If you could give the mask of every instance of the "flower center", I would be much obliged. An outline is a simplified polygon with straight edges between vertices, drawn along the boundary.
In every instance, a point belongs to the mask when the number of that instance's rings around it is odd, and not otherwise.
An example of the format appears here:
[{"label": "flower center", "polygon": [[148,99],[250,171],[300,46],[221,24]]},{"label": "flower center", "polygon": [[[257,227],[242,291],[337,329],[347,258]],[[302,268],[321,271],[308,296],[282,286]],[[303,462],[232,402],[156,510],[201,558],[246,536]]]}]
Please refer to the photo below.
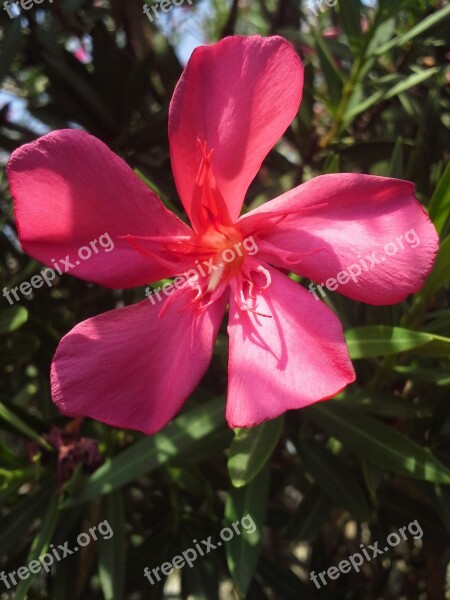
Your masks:
[{"label": "flower center", "polygon": [[198,244],[203,250],[202,254],[207,255],[207,259],[203,262],[203,266],[207,268],[207,274],[208,280],[207,291],[212,292],[222,283],[236,276],[239,271],[247,253],[244,245],[244,241],[241,232],[234,226],[215,225],[209,228],[199,236]]}]

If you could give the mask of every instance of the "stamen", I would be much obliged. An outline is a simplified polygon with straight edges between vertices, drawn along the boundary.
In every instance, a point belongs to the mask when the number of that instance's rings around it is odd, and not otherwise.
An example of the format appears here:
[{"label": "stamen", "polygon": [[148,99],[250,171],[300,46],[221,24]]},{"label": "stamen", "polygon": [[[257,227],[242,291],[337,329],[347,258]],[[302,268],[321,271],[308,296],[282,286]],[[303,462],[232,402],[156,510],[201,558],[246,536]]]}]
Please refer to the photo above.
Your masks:
[{"label": "stamen", "polygon": [[[250,266],[247,270],[243,272],[235,279],[231,282],[231,286],[234,293],[235,300],[240,310],[246,312],[250,312],[261,317],[272,318],[272,315],[263,313],[258,310],[257,295],[253,295],[253,291],[256,287],[260,294],[269,288],[271,284],[271,279],[270,272],[260,264],[255,266]],[[262,274],[265,278],[267,282],[263,285],[259,285],[251,275],[252,272],[256,272]],[[244,288],[245,284],[249,286],[248,297],[247,299]]]},{"label": "stamen", "polygon": [[191,210],[191,220],[194,230],[199,233],[212,227],[216,229],[218,225],[232,225],[232,221],[229,214],[227,206],[218,188],[211,164],[214,148],[207,152],[207,143],[197,138],[197,144],[201,154],[201,160],[196,180],[194,186]]},{"label": "stamen", "polygon": [[207,289],[208,292],[214,291],[218,287],[223,274],[225,270],[225,267],[220,267],[215,271],[213,272],[210,278]]}]

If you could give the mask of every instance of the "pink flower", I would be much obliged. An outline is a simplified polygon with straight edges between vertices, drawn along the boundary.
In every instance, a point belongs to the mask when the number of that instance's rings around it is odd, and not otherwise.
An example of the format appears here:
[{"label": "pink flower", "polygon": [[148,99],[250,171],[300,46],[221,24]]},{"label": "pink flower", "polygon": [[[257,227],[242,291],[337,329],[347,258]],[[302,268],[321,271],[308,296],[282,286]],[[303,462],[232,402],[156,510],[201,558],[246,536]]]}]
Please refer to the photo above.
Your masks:
[{"label": "pink flower", "polygon": [[[140,430],[148,434],[158,431],[177,414],[206,371],[227,304],[229,308],[229,383],[226,415],[230,427],[248,427],[337,394],[355,378],[339,320],[327,306],[279,270],[287,269],[317,282],[325,282],[350,265],[399,238],[413,228],[421,242],[417,248],[408,247],[338,289],[349,298],[378,305],[398,303],[420,288],[431,269],[439,241],[433,226],[415,197],[412,183],[367,175],[339,174],[318,177],[239,218],[245,194],[270,149],[279,140],[299,110],[303,84],[303,65],[290,44],[280,37],[229,37],[214,45],[196,49],[178,84],[170,106],[169,131],[172,164],[177,189],[192,226],[184,225],[135,175],[129,167],[100,141],[80,131],[57,131],[15,151],[7,168],[21,241],[26,252],[50,267],[53,256],[75,256],[78,250],[107,231],[116,244],[113,253],[100,252],[72,269],[78,277],[111,288],[128,288],[175,276],[204,263],[211,265],[211,274],[173,288],[163,303],[145,301],[83,321],[63,338],[54,357],[51,375],[53,400],[66,416],[89,416],[115,426]],[[233,262],[219,268],[224,250],[231,249],[251,236],[260,252],[245,252]]]}]

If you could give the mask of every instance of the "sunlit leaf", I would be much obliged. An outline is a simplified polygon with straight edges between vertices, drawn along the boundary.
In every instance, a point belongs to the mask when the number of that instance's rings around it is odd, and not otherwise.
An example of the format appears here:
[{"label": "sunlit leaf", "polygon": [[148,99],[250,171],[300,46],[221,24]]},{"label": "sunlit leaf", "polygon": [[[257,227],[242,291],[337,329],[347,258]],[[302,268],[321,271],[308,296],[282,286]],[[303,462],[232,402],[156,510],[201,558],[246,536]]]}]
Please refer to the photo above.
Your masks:
[{"label": "sunlit leaf", "polygon": [[232,483],[236,487],[241,487],[249,483],[259,472],[270,457],[281,435],[283,424],[283,418],[272,420],[252,428],[239,430],[236,435],[230,447],[230,453],[228,461],[228,469]]},{"label": "sunlit leaf", "polygon": [[433,335],[426,333],[421,333],[403,328],[380,325],[366,326],[351,329],[346,331],[345,335],[350,355],[353,360],[358,359],[382,356],[386,356],[408,351],[423,346],[428,343],[433,339]]},{"label": "sunlit leaf", "polygon": [[430,202],[429,209],[429,215],[439,233],[441,233],[450,215],[450,162],[445,171],[440,179]]},{"label": "sunlit leaf", "polygon": [[179,457],[190,447],[217,430],[224,421],[224,407],[220,399],[215,399],[194,409],[171,422],[164,430],[150,437],[144,438],[112,459],[108,461],[91,476],[79,493],[66,501],[63,508],[85,502],[97,496],[109,493],[128,483],[134,479],[163,465],[172,459]]},{"label": "sunlit leaf", "polygon": [[[268,463],[247,486],[240,488],[232,488],[228,495],[225,508],[225,524],[233,531],[232,523],[236,524],[241,535],[235,533],[230,541],[226,543],[226,550],[228,565],[234,582],[240,594],[245,597],[253,577],[263,542],[263,527],[265,520],[269,487],[270,469]],[[247,531],[242,524],[243,517],[250,526]]]},{"label": "sunlit leaf", "polygon": [[306,417],[328,433],[338,438],[344,445],[362,458],[375,463],[387,470],[402,474],[417,479],[437,483],[450,484],[450,471],[434,457],[432,453],[409,438],[375,419],[363,414],[356,409],[351,409],[336,401],[323,405],[314,405],[303,410]]},{"label": "sunlit leaf", "polygon": [[28,317],[28,311],[24,307],[20,306],[13,306],[1,311],[0,312],[0,335],[4,335],[12,332],[21,327],[27,321]]},{"label": "sunlit leaf", "polygon": [[407,31],[405,33],[378,47],[375,51],[376,55],[381,55],[395,47],[402,47],[407,43],[436,25],[441,24],[450,17],[450,5],[447,5],[421,20],[419,23]]}]

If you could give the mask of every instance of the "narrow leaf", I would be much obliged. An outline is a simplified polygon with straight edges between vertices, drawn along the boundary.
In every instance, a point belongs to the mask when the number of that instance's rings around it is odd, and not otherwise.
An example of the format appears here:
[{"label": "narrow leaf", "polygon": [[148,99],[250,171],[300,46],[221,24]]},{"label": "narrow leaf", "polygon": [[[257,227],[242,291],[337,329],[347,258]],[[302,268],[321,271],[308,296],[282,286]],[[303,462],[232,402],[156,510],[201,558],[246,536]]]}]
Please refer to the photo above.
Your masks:
[{"label": "narrow leaf", "polygon": [[163,431],[152,436],[144,438],[112,459],[108,461],[90,477],[77,495],[67,500],[63,506],[65,508],[86,502],[100,495],[109,493],[118,488],[125,485],[134,479],[155,469],[165,464],[170,460],[180,456],[192,445],[217,430],[224,423],[224,405],[219,399],[215,399],[177,418],[166,427]]},{"label": "narrow leaf", "polygon": [[358,115],[366,111],[370,108],[380,103],[392,98],[409,89],[422,83],[436,74],[440,70],[436,67],[420,71],[400,80],[397,84],[379,89],[373,94],[366,99],[355,106],[345,114],[344,121],[345,126],[348,126],[354,119]]},{"label": "narrow leaf", "polygon": [[434,457],[431,453],[409,438],[401,434],[377,420],[361,413],[355,409],[350,409],[336,401],[327,403],[327,406],[317,405],[303,409],[305,416],[328,433],[338,438],[347,447],[360,456],[381,466],[386,470],[402,474],[416,479],[439,483],[450,484],[450,471]]},{"label": "narrow leaf", "polygon": [[447,5],[422,20],[415,26],[408,31],[401,35],[380,46],[374,51],[376,55],[382,55],[392,48],[404,46],[404,44],[410,41],[419,35],[438,24],[442,24],[450,15],[450,5]]},{"label": "narrow leaf", "polygon": [[47,450],[52,450],[51,446],[50,446],[45,439],[30,427],[11,410],[7,406],[0,402],[0,418],[11,426],[24,436],[30,439],[36,441],[40,445]]},{"label": "narrow leaf", "polygon": [[295,514],[291,521],[287,526],[285,532],[285,536],[288,540],[303,541],[314,541],[322,529],[324,523],[332,507],[332,503],[319,486],[315,484],[309,489],[300,502]]},{"label": "narrow leaf", "polygon": [[99,563],[99,578],[104,598],[104,600],[123,600],[124,596],[125,569],[126,561],[125,530],[125,518],[122,492],[118,490],[104,498],[102,505],[102,519],[106,520],[110,526],[113,532],[112,538],[108,539],[101,537],[98,541]]},{"label": "narrow leaf", "polygon": [[439,250],[433,270],[426,282],[424,287],[418,295],[421,298],[426,299],[430,297],[450,281],[450,236],[448,236],[441,245]]},{"label": "narrow leaf", "polygon": [[264,423],[256,427],[239,431],[235,437],[231,445],[228,463],[228,469],[232,483],[236,487],[241,487],[249,483],[260,471],[270,458],[274,449],[277,444],[281,434],[283,426],[283,419],[279,418]]},{"label": "narrow leaf", "polygon": [[361,9],[360,0],[339,0],[339,15],[342,26],[350,42],[350,46],[356,50],[360,48],[362,40],[361,25]]},{"label": "narrow leaf", "polygon": [[429,209],[429,215],[439,233],[441,233],[450,215],[450,161],[444,173],[440,179],[430,202]]},{"label": "narrow leaf", "polygon": [[[45,554],[47,550],[55,530],[58,518],[58,512],[59,496],[53,495],[42,523],[41,527],[32,544],[27,559],[27,564],[38,559]],[[27,593],[31,586],[37,575],[30,571],[30,577],[19,584],[16,591],[15,600],[25,600]]]},{"label": "narrow leaf", "polygon": [[232,488],[229,493],[225,508],[225,518],[226,524],[241,523],[243,518],[247,517],[246,521],[254,524],[254,531],[246,530],[241,526],[239,530],[241,535],[235,534],[226,545],[227,562],[234,582],[241,596],[245,597],[254,575],[263,541],[263,527],[265,520],[269,487],[270,470],[267,463],[257,476],[247,486],[238,489]]},{"label": "narrow leaf", "polygon": [[343,77],[337,65],[336,61],[332,55],[326,43],[326,40],[318,33],[313,33],[318,55],[329,92],[332,106],[333,108],[337,108],[342,95]]},{"label": "narrow leaf", "polygon": [[366,326],[351,329],[346,331],[345,335],[350,355],[353,360],[358,359],[392,355],[411,350],[429,343],[433,338],[432,334],[417,332],[403,328],[380,325]]},{"label": "narrow leaf", "polygon": [[369,521],[371,517],[371,510],[365,494],[359,482],[353,474],[338,457],[320,444],[312,440],[300,442],[300,456],[304,465],[330,499],[335,503],[346,509],[356,518],[360,521]]},{"label": "narrow leaf", "polygon": [[28,311],[24,307],[20,306],[13,306],[1,311],[0,314],[0,335],[5,335],[11,333],[19,328],[27,321],[28,317]]},{"label": "narrow leaf", "polygon": [[16,544],[18,540],[25,538],[28,531],[35,520],[40,517],[48,504],[52,491],[52,483],[46,482],[44,486],[31,495],[22,500],[1,519],[0,524],[0,546],[2,554],[7,555],[10,549]]}]

